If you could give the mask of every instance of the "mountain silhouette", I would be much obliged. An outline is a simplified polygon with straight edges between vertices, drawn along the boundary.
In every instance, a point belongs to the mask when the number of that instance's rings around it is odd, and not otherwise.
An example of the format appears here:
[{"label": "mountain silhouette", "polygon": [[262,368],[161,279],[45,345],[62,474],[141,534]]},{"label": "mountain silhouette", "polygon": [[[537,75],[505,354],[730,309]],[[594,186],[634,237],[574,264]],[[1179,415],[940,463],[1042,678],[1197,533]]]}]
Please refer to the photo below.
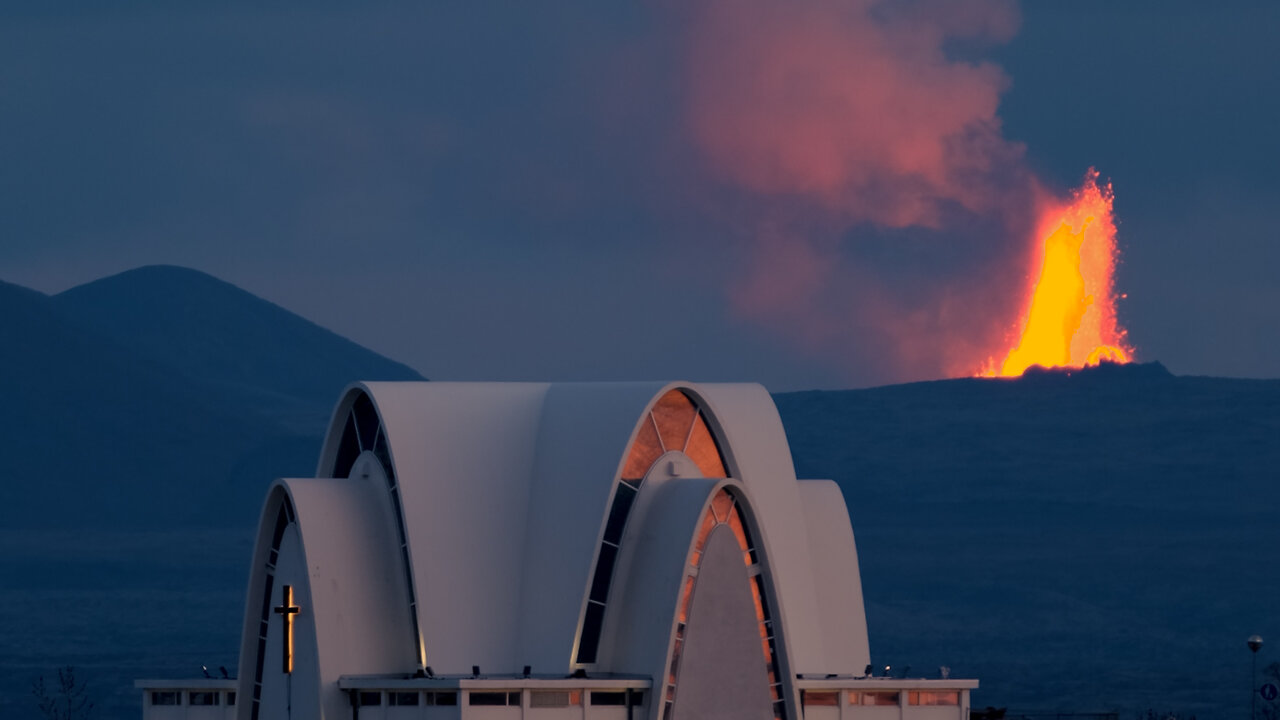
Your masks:
[{"label": "mountain silhouette", "polygon": [[378,355],[273,304],[208,275],[184,268],[154,265],[85,284],[52,297],[7,283],[0,285],[0,369],[8,379],[8,408],[0,419],[0,446],[9,460],[0,520],[12,526],[117,526],[140,522],[143,526],[252,524],[264,485],[277,475],[303,475],[312,473],[325,420],[342,388],[350,381],[422,379],[414,370]]},{"label": "mountain silhouette", "polygon": [[858,545],[873,663],[932,668],[943,665],[983,681],[974,704],[1059,711],[1119,710],[1129,718],[1153,708],[1199,717],[1225,717],[1241,712],[1248,660],[1244,639],[1254,633],[1280,635],[1275,603],[1280,594],[1280,576],[1270,570],[1280,559],[1280,482],[1280,381],[1173,376],[1159,363],[1066,370],[1036,369],[1017,379],[956,379],[858,390],[790,393],[775,396],[800,474],[835,479],[845,493]]},{"label": "mountain silhouette", "polygon": [[[202,272],[174,266],[147,266],[75,287],[52,298],[55,306],[84,324],[215,393],[227,393],[243,407],[285,418],[285,407],[321,405],[328,411],[343,386],[354,379],[422,380],[411,368],[376,354],[278,306]],[[315,426],[303,426],[300,430],[314,432]]]}]

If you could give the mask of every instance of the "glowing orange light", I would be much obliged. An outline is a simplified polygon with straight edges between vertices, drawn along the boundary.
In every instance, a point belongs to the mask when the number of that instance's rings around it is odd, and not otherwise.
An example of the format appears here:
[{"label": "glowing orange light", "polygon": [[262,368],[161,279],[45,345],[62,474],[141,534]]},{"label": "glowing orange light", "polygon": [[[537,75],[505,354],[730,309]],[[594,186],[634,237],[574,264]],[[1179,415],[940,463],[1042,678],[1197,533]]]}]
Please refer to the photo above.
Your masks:
[{"label": "glowing orange light", "polygon": [[1043,238],[1038,276],[1029,293],[1020,337],[999,365],[992,361],[982,374],[989,376],[1017,376],[1033,365],[1049,367],[1082,367],[1106,361],[1124,363],[1131,362],[1133,352],[1116,320],[1113,274],[1117,255],[1112,190],[1109,184],[1099,188],[1097,170],[1090,169],[1081,188],[1075,192],[1069,204],[1047,208],[1041,215],[1037,236]]}]

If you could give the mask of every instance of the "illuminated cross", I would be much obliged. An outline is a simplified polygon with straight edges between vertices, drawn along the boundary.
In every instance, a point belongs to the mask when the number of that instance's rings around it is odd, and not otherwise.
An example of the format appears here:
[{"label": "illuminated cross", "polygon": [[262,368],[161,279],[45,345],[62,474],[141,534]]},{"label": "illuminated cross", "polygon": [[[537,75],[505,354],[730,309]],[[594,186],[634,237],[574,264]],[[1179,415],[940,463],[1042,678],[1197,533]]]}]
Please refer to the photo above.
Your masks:
[{"label": "illuminated cross", "polygon": [[291,673],[293,668],[292,658],[293,638],[293,628],[292,623],[294,615],[300,612],[300,608],[293,605],[292,596],[292,589],[290,585],[282,585],[282,605],[274,608],[274,612],[281,615],[284,622],[283,645],[283,673]]}]

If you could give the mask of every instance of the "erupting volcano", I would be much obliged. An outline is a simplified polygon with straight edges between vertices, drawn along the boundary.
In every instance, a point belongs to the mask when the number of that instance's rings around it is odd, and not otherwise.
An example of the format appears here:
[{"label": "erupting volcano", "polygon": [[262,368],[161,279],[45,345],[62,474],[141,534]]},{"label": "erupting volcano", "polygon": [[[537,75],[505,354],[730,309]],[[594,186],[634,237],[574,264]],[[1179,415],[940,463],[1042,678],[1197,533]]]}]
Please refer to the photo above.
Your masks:
[{"label": "erupting volcano", "polygon": [[1113,193],[1109,184],[1099,187],[1097,170],[1090,169],[1081,188],[1074,193],[1070,203],[1049,205],[1041,214],[1036,236],[1043,239],[1039,255],[1040,269],[1034,284],[1029,290],[1023,316],[1022,334],[999,365],[993,359],[982,374],[989,376],[1018,376],[1033,365],[1049,367],[1083,367],[1105,361],[1129,363],[1133,354],[1116,319],[1113,274],[1117,254],[1113,213]]}]

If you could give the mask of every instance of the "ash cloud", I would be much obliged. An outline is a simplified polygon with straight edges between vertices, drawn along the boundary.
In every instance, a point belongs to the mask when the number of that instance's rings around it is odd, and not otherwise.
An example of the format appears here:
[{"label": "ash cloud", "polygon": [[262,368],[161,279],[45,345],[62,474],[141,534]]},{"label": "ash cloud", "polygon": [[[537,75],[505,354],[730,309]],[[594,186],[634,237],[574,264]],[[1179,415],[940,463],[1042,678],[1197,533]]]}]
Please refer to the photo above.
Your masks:
[{"label": "ash cloud", "polygon": [[816,352],[853,365],[848,376],[910,380],[973,372],[1014,322],[1027,259],[1027,235],[1039,190],[1023,162],[1023,146],[1004,137],[998,110],[1009,77],[993,63],[959,58],[1012,38],[1018,26],[1017,6],[1009,2],[976,0],[891,3],[825,0],[786,4],[760,0],[707,0],[686,8],[685,125],[702,167],[742,213],[735,228],[748,251],[729,292],[735,310]]}]

